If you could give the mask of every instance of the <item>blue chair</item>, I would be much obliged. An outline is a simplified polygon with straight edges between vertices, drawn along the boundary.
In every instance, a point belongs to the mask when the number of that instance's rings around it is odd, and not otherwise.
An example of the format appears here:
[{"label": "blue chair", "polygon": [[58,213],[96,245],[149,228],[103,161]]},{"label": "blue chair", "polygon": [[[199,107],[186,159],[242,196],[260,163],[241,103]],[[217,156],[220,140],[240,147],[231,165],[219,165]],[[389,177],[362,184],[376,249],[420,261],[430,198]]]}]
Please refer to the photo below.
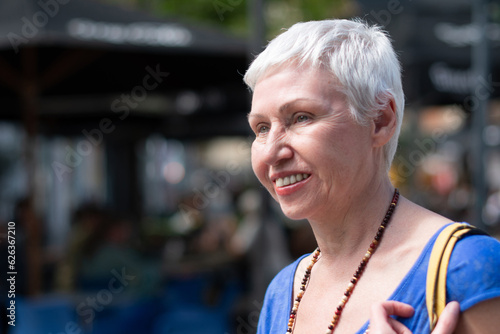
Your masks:
[{"label": "blue chair", "polygon": [[152,327],[154,319],[158,316],[160,302],[154,298],[149,299],[132,300],[119,304],[106,306],[101,312],[96,312],[92,326],[91,334],[141,334],[152,333]]},{"label": "blue chair", "polygon": [[16,334],[53,334],[78,332],[79,327],[78,320],[74,304],[69,298],[61,297],[42,297],[38,298],[16,298],[16,319],[15,326],[11,327],[9,333]]},{"label": "blue chair", "polygon": [[197,334],[201,333],[208,334],[228,334],[228,326],[227,319],[224,314],[207,309],[191,307],[191,308],[182,309],[167,312],[157,318],[153,327],[153,333],[158,334]]},{"label": "blue chair", "polygon": [[[157,334],[191,334],[203,332],[205,334],[227,334],[230,330],[229,321],[230,313],[236,300],[242,291],[241,284],[230,277],[226,279],[217,281],[211,275],[195,275],[197,276],[187,277],[182,279],[170,280],[163,300],[165,312],[156,319],[152,333]],[[212,300],[207,299],[208,295],[215,286],[216,294]]]},{"label": "blue chair", "polygon": [[194,275],[196,276],[174,279],[168,281],[166,292],[164,299],[165,306],[169,307],[173,305],[180,306],[198,306],[204,304],[204,294],[208,287],[210,282],[210,277],[205,275]]}]

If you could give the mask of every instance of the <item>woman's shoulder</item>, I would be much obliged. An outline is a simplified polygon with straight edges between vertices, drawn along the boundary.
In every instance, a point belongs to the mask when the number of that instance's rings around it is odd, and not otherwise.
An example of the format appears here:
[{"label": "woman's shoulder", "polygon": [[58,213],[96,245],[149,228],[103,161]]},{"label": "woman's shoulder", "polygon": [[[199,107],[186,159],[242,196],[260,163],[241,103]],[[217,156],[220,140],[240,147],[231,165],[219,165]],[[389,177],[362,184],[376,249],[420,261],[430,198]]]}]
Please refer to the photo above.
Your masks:
[{"label": "woman's shoulder", "polygon": [[448,279],[447,290],[452,300],[460,300],[462,311],[470,307],[483,300],[500,296],[500,242],[496,239],[487,235],[473,234],[469,234],[457,242],[451,256],[448,271]]},{"label": "woman's shoulder", "polygon": [[[450,264],[460,268],[466,264],[469,270],[475,269],[487,269],[500,262],[500,241],[484,233],[470,233],[457,242],[450,259]],[[496,265],[492,269],[500,275],[500,266]]]},{"label": "woman's shoulder", "polygon": [[[500,296],[500,248],[500,242],[490,236],[470,234],[465,236],[456,243],[451,255],[447,273],[447,284],[446,289],[448,301],[459,301],[462,312],[483,301]],[[438,235],[444,228],[453,223],[448,223],[437,227],[434,233],[428,240],[418,259],[415,263],[391,298],[412,305],[415,309],[416,316],[406,319],[399,319],[415,333],[423,332],[428,326],[427,308],[425,303],[426,287],[426,277],[429,264],[429,258]]]},{"label": "woman's shoulder", "polygon": [[[500,241],[478,230],[479,233],[468,233],[457,242],[451,256],[450,265],[460,268],[467,266],[467,269],[471,270],[478,269],[487,269],[500,262]],[[492,268],[494,272],[500,275],[500,266],[497,265]]]}]

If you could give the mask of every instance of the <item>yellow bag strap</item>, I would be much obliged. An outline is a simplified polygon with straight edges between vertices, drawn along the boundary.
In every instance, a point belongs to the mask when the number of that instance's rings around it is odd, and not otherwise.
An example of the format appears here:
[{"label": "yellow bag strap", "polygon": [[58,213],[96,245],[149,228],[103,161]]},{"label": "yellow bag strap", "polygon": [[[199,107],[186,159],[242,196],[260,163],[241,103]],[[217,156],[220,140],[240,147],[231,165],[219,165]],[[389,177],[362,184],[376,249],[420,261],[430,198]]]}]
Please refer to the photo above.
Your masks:
[{"label": "yellow bag strap", "polygon": [[442,230],[436,240],[431,253],[428,267],[426,285],[426,301],[429,317],[430,329],[433,330],[436,325],[438,319],[446,305],[446,286],[447,268],[451,254],[456,242],[463,236],[476,227],[463,223],[455,223],[448,226]]}]

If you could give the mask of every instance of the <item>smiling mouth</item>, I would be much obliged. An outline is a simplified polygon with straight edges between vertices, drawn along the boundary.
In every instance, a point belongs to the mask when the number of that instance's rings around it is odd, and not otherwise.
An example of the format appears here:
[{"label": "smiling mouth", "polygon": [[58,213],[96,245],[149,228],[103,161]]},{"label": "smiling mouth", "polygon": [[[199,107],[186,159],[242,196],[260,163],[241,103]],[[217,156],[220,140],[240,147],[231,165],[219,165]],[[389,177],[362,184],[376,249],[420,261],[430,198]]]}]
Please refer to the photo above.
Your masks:
[{"label": "smiling mouth", "polygon": [[279,187],[283,187],[291,185],[301,181],[308,178],[311,174],[300,173],[302,174],[297,174],[276,179],[276,186]]}]

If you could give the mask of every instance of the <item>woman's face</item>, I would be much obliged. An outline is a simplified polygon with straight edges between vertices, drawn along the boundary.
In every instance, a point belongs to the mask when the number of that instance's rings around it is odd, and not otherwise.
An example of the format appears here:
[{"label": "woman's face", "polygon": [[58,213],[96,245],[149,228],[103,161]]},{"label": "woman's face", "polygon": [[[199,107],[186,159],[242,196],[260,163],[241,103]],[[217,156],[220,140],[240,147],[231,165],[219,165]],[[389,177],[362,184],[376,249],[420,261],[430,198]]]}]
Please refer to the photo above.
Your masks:
[{"label": "woman's face", "polygon": [[285,215],[292,219],[327,219],[330,211],[348,207],[351,195],[358,191],[363,191],[373,175],[373,159],[370,127],[362,127],[354,121],[349,114],[346,98],[338,89],[339,84],[331,75],[309,68],[296,69],[291,66],[268,72],[255,85],[249,121],[250,125],[256,136],[252,146],[252,167],[259,180],[279,203]]}]

